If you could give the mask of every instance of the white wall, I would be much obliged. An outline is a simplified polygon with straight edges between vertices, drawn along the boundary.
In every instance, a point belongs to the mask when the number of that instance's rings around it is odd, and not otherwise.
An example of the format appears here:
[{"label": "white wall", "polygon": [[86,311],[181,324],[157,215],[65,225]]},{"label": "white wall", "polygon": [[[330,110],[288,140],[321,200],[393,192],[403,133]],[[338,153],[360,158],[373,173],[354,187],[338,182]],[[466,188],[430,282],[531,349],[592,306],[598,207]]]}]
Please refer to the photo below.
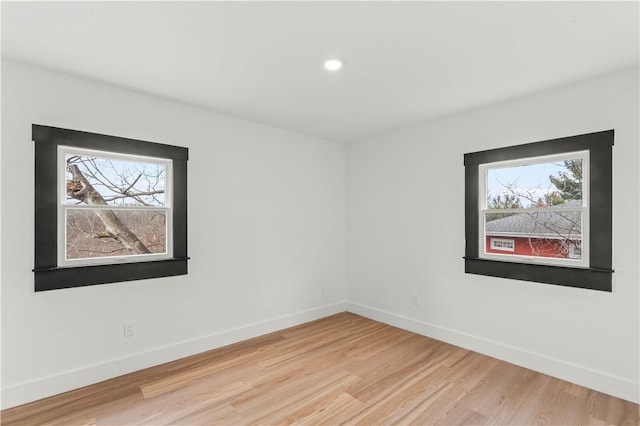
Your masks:
[{"label": "white wall", "polygon": [[[349,310],[485,353],[634,401],[639,401],[640,318],[639,289],[639,126],[638,69],[636,68],[429,122],[354,144],[348,149],[348,288]],[[610,293],[464,274],[464,153],[603,130],[615,129],[614,164],[614,291]],[[420,296],[418,306],[412,306],[412,295]]]},{"label": "white wall", "polygon": [[[2,61],[2,379],[4,408],[138,369],[345,310],[346,287],[345,242],[346,228],[345,148],[337,144],[244,121],[122,89],[11,62]],[[33,162],[32,123],[185,146],[190,148],[188,202],[189,274],[184,276],[35,293],[33,289]],[[123,338],[123,321],[134,321],[138,332],[132,338]]]}]

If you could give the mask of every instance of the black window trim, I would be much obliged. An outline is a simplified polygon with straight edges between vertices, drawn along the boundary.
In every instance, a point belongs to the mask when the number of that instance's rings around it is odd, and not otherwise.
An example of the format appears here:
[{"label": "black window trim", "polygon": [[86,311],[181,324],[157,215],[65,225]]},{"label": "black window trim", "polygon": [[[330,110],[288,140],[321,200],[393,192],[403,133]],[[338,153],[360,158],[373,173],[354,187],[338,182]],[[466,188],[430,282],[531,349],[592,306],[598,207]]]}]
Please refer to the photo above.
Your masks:
[{"label": "black window trim", "polygon": [[[465,273],[567,286],[612,292],[612,149],[614,142],[614,130],[598,132],[470,153],[464,154],[465,178]],[[589,183],[590,205],[590,223],[589,268],[583,268],[504,261],[480,258],[478,243],[479,235],[478,210],[479,206],[478,191],[478,166],[482,164],[584,150],[589,150],[590,179]]]},{"label": "black window trim", "polygon": [[[119,137],[33,124],[32,129],[32,139],[35,143],[35,230],[34,263],[35,291],[41,291],[188,274],[187,272],[187,179],[188,148]],[[57,263],[57,217],[58,213],[57,198],[57,150],[59,145],[152,157],[171,159],[173,164],[173,257],[169,259],[149,261],[68,267],[60,267]]]}]

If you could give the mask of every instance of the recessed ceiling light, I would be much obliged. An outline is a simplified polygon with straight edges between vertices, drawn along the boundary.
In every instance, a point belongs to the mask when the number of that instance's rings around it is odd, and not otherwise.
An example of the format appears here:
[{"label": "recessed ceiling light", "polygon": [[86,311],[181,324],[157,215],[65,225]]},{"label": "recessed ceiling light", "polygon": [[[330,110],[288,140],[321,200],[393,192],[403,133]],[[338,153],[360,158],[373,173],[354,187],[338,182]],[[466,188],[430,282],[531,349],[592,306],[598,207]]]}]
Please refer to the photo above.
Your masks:
[{"label": "recessed ceiling light", "polygon": [[330,71],[335,71],[339,70],[342,66],[343,64],[341,60],[337,59],[330,59],[324,62],[324,68]]}]

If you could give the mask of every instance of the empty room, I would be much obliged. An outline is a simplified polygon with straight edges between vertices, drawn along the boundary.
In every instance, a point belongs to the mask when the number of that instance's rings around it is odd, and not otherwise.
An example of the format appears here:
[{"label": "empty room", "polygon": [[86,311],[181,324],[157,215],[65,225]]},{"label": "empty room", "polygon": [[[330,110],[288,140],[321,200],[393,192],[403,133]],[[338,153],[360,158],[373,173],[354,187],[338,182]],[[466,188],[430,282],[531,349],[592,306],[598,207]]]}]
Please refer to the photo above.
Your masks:
[{"label": "empty room", "polygon": [[2,425],[381,425],[534,425],[636,425],[640,423],[640,7],[639,1],[501,2],[468,1],[350,2],[190,1],[2,2],[1,133],[0,157],[1,419]]}]

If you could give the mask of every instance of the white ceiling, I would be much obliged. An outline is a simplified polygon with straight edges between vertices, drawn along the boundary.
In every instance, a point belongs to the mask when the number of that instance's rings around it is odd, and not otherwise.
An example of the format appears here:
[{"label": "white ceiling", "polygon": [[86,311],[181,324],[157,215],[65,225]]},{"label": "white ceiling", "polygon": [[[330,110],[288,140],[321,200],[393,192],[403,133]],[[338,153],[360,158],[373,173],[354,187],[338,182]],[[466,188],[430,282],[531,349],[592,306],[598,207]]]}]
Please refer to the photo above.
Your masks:
[{"label": "white ceiling", "polygon": [[[2,56],[130,88],[259,122],[336,141],[352,141],[431,118],[549,88],[639,64],[639,2],[177,2],[74,2],[14,3],[2,1]],[[322,67],[323,60],[337,55],[346,63],[340,73],[327,73]]]}]

